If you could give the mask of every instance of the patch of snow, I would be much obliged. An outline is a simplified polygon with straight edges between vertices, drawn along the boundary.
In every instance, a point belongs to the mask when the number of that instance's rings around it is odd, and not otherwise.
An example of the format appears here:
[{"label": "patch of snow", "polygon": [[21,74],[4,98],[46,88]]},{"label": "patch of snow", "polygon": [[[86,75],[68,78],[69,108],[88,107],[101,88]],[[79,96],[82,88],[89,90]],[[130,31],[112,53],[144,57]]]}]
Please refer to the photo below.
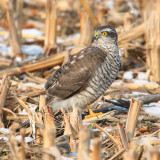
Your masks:
[{"label": "patch of snow", "polygon": [[98,102],[98,104],[103,105],[104,103],[105,102],[102,101]]},{"label": "patch of snow", "polygon": [[[29,143],[33,141],[34,139],[30,137],[25,137],[25,143]],[[21,141],[22,137],[21,134],[20,136],[16,136],[16,138],[14,138],[18,141]]]},{"label": "patch of snow", "polygon": [[28,114],[24,108],[21,113],[20,111],[18,114],[19,115],[28,115]]},{"label": "patch of snow", "polygon": [[80,37],[80,33],[75,33],[75,34],[68,36],[67,40],[64,42],[68,42],[71,41],[76,38]]},{"label": "patch of snow", "polygon": [[11,52],[11,47],[9,47],[4,44],[0,43],[0,52],[2,55],[3,56],[9,56]]},{"label": "patch of snow", "polygon": [[125,83],[122,81],[115,81],[111,84],[116,85],[120,85]]},{"label": "patch of snow", "polygon": [[[27,113],[25,109],[23,109],[22,112],[18,113],[18,115],[29,115],[28,112]],[[32,113],[36,111],[34,110],[36,110],[37,106],[35,107],[31,107],[27,106]]]},{"label": "patch of snow", "polygon": [[4,28],[2,27],[0,27],[0,30],[4,30]]},{"label": "patch of snow", "polygon": [[137,76],[138,80],[147,80],[147,77],[145,72],[138,72],[138,78]]},{"label": "patch of snow", "polygon": [[18,89],[22,89],[28,87],[33,87],[31,86],[36,87],[36,85],[38,89],[40,85],[36,83],[32,82],[27,82],[29,83],[22,83],[18,85]]},{"label": "patch of snow", "polygon": [[160,101],[156,102],[153,102],[149,104],[155,106],[160,107]]},{"label": "patch of snow", "polygon": [[145,84],[158,84],[155,82],[150,82],[147,80],[138,80],[134,79],[134,83]]},{"label": "patch of snow", "polygon": [[77,47],[75,46],[69,46],[65,48],[67,49],[65,50],[69,50],[75,48]]},{"label": "patch of snow", "polygon": [[112,8],[113,10],[114,2],[113,0],[112,0],[108,0],[106,3],[106,7],[111,10]]},{"label": "patch of snow", "polygon": [[147,113],[151,115],[160,117],[160,104],[156,103],[151,103],[148,105],[143,105],[142,109]]},{"label": "patch of snow", "polygon": [[133,72],[129,71],[125,72],[123,75],[123,79],[133,79]]},{"label": "patch of snow", "polygon": [[0,128],[0,133],[7,134],[11,133],[10,132],[10,130],[6,128]]},{"label": "patch of snow", "polygon": [[32,113],[36,111],[37,107],[38,106],[34,107],[30,107],[30,110]]},{"label": "patch of snow", "polygon": [[0,140],[9,141],[8,138],[4,137],[0,137]]},{"label": "patch of snow", "polygon": [[73,156],[77,156],[78,154],[74,152],[70,152],[69,155]]},{"label": "patch of snow", "polygon": [[25,137],[25,143],[29,143],[35,140],[31,137]]},{"label": "patch of snow", "polygon": [[111,128],[105,127],[104,130],[108,132],[112,132],[112,129]]},{"label": "patch of snow", "polygon": [[18,84],[18,89],[22,89],[23,91],[26,87],[39,88],[37,89],[41,88],[39,89],[43,88],[43,85],[32,82],[27,82],[29,83],[22,83]]},{"label": "patch of snow", "polygon": [[[73,158],[69,157],[61,156],[62,160],[75,160]],[[71,152],[67,155],[69,156],[73,156],[74,157],[78,155],[78,154],[74,152]],[[57,157],[56,160],[59,160]]]},{"label": "patch of snow", "polygon": [[160,140],[160,138],[154,137],[149,137],[151,138],[146,137],[142,137],[140,140],[140,143],[144,144],[149,143],[150,143],[150,140]]},{"label": "patch of snow", "polygon": [[34,42],[36,40],[32,38],[28,38],[24,40],[26,41],[24,42]]},{"label": "patch of snow", "polygon": [[[61,156],[62,160],[75,160],[73,158],[69,158],[67,157]],[[57,157],[56,160],[58,160]]]},{"label": "patch of snow", "polygon": [[134,8],[132,8],[130,12],[132,14],[136,16],[138,16],[140,13],[140,11]]},{"label": "patch of snow", "polygon": [[37,29],[33,28],[31,29],[22,29],[22,34],[24,34],[36,36],[42,36],[43,34],[43,32]]},{"label": "patch of snow", "polygon": [[23,61],[22,60],[22,58],[20,57],[16,57],[16,61],[19,62]]},{"label": "patch of snow", "polygon": [[128,2],[128,4],[131,9],[130,8],[130,13],[136,16],[137,17],[139,15],[140,11],[134,8],[134,3],[132,2]]},{"label": "patch of snow", "polygon": [[81,125],[88,126],[86,125],[91,125],[91,123],[85,122]]},{"label": "patch of snow", "polygon": [[57,37],[57,43],[60,44],[65,42],[65,40],[60,37]]},{"label": "patch of snow", "polygon": [[42,88],[45,88],[45,84],[41,84]]},{"label": "patch of snow", "polygon": [[90,139],[90,144],[89,148],[92,150],[93,149],[93,145],[94,143],[93,139]]},{"label": "patch of snow", "polygon": [[[25,143],[29,143],[33,141],[34,139],[30,137],[25,137]],[[21,141],[22,137],[21,134],[20,136],[16,136],[16,138],[14,138],[18,141]],[[0,141],[2,139],[5,141],[9,141],[9,139],[5,137],[0,137]]]},{"label": "patch of snow", "polygon": [[3,40],[8,40],[9,36],[9,34],[5,34],[7,35],[0,36],[0,42],[3,42]]},{"label": "patch of snow", "polygon": [[37,45],[23,45],[22,48],[22,53],[28,55],[37,55],[41,53],[42,51],[42,47],[41,47]]},{"label": "patch of snow", "polygon": [[33,63],[37,58],[37,55],[29,55],[31,56],[26,56],[28,57],[24,59],[24,62],[32,60]]},{"label": "patch of snow", "polygon": [[38,84],[33,82],[29,82],[27,83],[23,83],[24,86],[29,86],[36,85]]},{"label": "patch of snow", "polygon": [[149,95],[149,93],[139,92],[131,92],[133,93],[128,95],[137,95],[135,96],[142,95]]},{"label": "patch of snow", "polygon": [[119,49],[119,53],[120,57],[124,57],[125,53],[124,48],[122,47],[120,48]]}]

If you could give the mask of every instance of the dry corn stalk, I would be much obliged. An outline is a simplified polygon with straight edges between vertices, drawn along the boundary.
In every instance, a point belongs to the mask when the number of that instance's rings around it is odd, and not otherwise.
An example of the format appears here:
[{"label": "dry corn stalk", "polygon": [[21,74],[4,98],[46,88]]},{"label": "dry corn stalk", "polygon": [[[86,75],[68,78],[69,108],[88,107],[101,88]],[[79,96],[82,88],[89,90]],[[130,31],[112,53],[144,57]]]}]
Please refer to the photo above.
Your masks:
[{"label": "dry corn stalk", "polygon": [[138,117],[140,109],[142,105],[142,101],[141,100],[137,100],[132,98],[131,101],[131,102],[128,114],[126,125],[126,132],[128,140],[129,141],[133,138],[135,130],[135,129],[137,122]]},{"label": "dry corn stalk", "polygon": [[56,128],[54,127],[50,129],[45,128],[43,136],[43,147],[44,151],[43,158],[45,160],[55,160],[55,156],[54,158],[53,156],[48,154],[47,151],[49,151],[51,147],[53,147],[55,144]]},{"label": "dry corn stalk", "polygon": [[21,34],[22,20],[22,12],[23,4],[23,0],[19,0],[13,1],[6,0],[7,4],[7,17],[9,25],[10,36],[11,52],[11,56],[14,57],[18,56],[22,56],[21,53],[21,42],[22,44],[21,40],[22,36]]},{"label": "dry corn stalk", "polygon": [[2,109],[4,106],[7,94],[9,90],[11,84],[10,81],[11,77],[6,74],[3,76],[2,82],[0,88],[0,127],[4,127],[3,120],[3,110]]},{"label": "dry corn stalk", "polygon": [[[158,0],[155,1],[151,0],[149,4],[148,2],[146,13],[145,11],[145,34],[147,45],[147,63],[149,75],[149,80],[152,81],[160,82],[160,48],[159,50],[160,42],[160,29],[159,31],[160,25],[160,1]],[[148,19],[149,16],[149,21]]]},{"label": "dry corn stalk", "polygon": [[52,52],[56,53],[56,36],[57,22],[56,7],[56,0],[47,0],[46,3],[46,22],[45,37],[45,44],[43,54],[48,55]]},{"label": "dry corn stalk", "polygon": [[[80,24],[81,22],[80,29],[80,46],[87,46],[91,44],[93,32],[93,26],[92,21],[93,23],[95,18],[90,18],[95,16],[93,14],[91,11],[91,8],[89,6],[89,1],[83,0],[81,0],[82,5],[86,6],[88,9],[86,13],[84,10],[81,11],[80,16]],[[84,8],[86,9],[85,6]],[[89,12],[90,14],[87,13]],[[92,15],[91,17],[89,16]]]},{"label": "dry corn stalk", "polygon": [[83,160],[85,159],[90,160],[89,154],[90,150],[89,152],[90,141],[90,137],[91,135],[90,130],[85,127],[83,129],[82,127],[79,133],[79,139],[78,154],[78,160]]}]

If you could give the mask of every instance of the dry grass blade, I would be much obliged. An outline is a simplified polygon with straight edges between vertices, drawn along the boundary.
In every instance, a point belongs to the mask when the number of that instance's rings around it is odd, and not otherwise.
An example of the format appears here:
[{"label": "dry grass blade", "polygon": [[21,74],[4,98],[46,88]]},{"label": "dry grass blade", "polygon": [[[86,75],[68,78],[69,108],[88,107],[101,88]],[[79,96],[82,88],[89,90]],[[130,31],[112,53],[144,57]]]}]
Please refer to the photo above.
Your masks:
[{"label": "dry grass blade", "polygon": [[55,122],[54,121],[52,109],[47,107],[47,105],[45,105],[44,108],[44,117],[43,115],[44,121],[44,125],[46,129],[50,129],[55,127]]},{"label": "dry grass blade", "polygon": [[70,122],[75,131],[78,133],[80,128],[82,125],[82,120],[81,113],[80,109],[74,106],[73,107],[72,106],[73,110],[74,111],[70,112]]},{"label": "dry grass blade", "polygon": [[120,159],[119,156],[120,158],[125,151],[125,149],[123,147],[122,149],[112,156],[109,160],[116,160],[117,158]]},{"label": "dry grass blade", "polygon": [[0,88],[0,127],[4,127],[3,120],[3,112],[2,108],[3,108],[5,103],[7,94],[9,90],[11,83],[10,84],[11,77],[6,74],[3,76],[2,82]]},{"label": "dry grass blade", "polygon": [[125,131],[121,124],[117,124],[117,126],[118,126],[121,139],[123,146],[123,147],[128,149],[129,147],[129,146],[125,132]]},{"label": "dry grass blade", "polygon": [[138,100],[132,98],[131,101],[131,102],[128,114],[126,125],[126,131],[127,137],[129,141],[133,138],[135,129],[137,122],[138,117],[140,109],[142,105],[142,101]]},{"label": "dry grass blade", "polygon": [[17,97],[15,97],[16,99],[19,103],[27,112],[31,117],[32,115],[33,120],[35,116],[36,123],[37,122],[39,122],[39,120],[37,116],[35,115],[33,115],[33,114],[23,101]]},{"label": "dry grass blade", "polygon": [[88,14],[91,20],[96,27],[98,24],[98,22],[94,16],[94,15],[91,10],[90,6],[89,6],[87,1],[85,0],[80,0],[81,3]]},{"label": "dry grass blade", "polygon": [[6,74],[4,74],[2,80],[2,82],[0,88],[0,107],[4,107],[5,102],[7,93],[8,93],[9,88],[11,84],[10,82],[11,78],[11,77]]},{"label": "dry grass blade", "polygon": [[2,110],[12,114],[13,116],[14,121],[16,119],[18,119],[18,117],[14,112],[7,108],[1,108]]},{"label": "dry grass blade", "polygon": [[126,32],[119,35],[118,44],[120,44],[120,45],[132,40],[136,38],[145,33],[145,23],[141,23],[143,24],[139,25],[136,27],[130,29]]},{"label": "dry grass blade", "polygon": [[120,87],[127,88],[131,90],[142,89],[144,88],[152,90],[153,89],[155,89],[160,87],[159,84],[155,83],[154,85],[154,83],[148,84],[138,83],[134,84],[135,83],[131,84],[122,84],[118,85],[120,84],[116,85],[118,84],[114,84],[110,87],[118,87],[119,86]]},{"label": "dry grass blade", "polygon": [[42,125],[43,121],[42,122],[43,114],[43,109],[45,106],[45,96],[44,95],[40,95],[39,104],[39,114],[38,112],[39,118],[39,123],[41,123]]},{"label": "dry grass blade", "polygon": [[20,119],[18,120],[22,119],[20,120],[25,119],[29,119],[28,115],[13,115],[15,116],[10,115],[6,115],[6,120],[13,120]]},{"label": "dry grass blade", "polygon": [[68,117],[63,109],[61,109],[64,116],[65,127],[64,134],[65,135],[72,135],[72,130],[70,122]]},{"label": "dry grass blade", "polygon": [[102,128],[98,125],[97,124],[93,124],[93,126],[100,130],[100,131],[104,133],[110,138],[112,142],[116,144],[118,146],[120,146],[120,144],[115,138]]},{"label": "dry grass blade", "polygon": [[[44,95],[40,95],[39,104],[39,113],[38,111],[39,122],[42,126],[43,124],[43,119],[42,121],[43,117],[43,108],[45,105],[45,96]],[[36,142],[39,144],[41,144],[42,141],[42,137],[38,136],[41,135],[42,135],[42,129],[41,128],[37,128],[36,131]]]}]

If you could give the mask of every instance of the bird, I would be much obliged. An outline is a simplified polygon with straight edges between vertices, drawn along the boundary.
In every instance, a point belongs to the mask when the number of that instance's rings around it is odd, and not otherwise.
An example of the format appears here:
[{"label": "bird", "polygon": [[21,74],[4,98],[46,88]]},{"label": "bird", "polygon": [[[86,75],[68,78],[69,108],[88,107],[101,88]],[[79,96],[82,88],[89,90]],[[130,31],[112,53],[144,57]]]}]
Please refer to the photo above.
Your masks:
[{"label": "bird", "polygon": [[103,95],[104,93],[110,86],[116,78],[120,67],[120,59],[118,47],[117,42],[118,36],[116,30],[112,27],[107,25],[105,26],[101,26],[95,29],[93,37],[93,41],[92,44],[75,54],[70,57],[68,61],[57,70],[49,76],[45,85],[45,89],[47,93],[47,96],[53,99],[49,104],[54,113],[58,108],[68,109],[73,107],[78,107],[81,109],[85,109],[87,104],[89,105],[96,101],[99,97]]}]

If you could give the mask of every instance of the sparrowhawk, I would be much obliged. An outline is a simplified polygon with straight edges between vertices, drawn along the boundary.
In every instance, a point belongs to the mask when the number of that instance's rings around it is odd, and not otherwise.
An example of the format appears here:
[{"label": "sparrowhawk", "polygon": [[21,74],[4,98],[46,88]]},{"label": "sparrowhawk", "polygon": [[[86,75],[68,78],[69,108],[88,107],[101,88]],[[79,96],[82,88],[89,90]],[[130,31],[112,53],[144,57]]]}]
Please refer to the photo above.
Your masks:
[{"label": "sparrowhawk", "polygon": [[118,48],[117,43],[117,39],[118,37],[115,29],[110,26],[101,26],[95,30],[93,38],[93,42],[91,45],[70,57],[68,62],[62,66],[49,77],[46,84],[45,83],[45,88],[47,91],[48,96],[53,97],[54,100],[50,103],[50,107],[55,111],[60,107],[65,108],[69,108],[73,106],[84,108],[86,104],[90,104],[97,100],[106,90],[110,86],[117,76],[120,66],[120,60]]}]

